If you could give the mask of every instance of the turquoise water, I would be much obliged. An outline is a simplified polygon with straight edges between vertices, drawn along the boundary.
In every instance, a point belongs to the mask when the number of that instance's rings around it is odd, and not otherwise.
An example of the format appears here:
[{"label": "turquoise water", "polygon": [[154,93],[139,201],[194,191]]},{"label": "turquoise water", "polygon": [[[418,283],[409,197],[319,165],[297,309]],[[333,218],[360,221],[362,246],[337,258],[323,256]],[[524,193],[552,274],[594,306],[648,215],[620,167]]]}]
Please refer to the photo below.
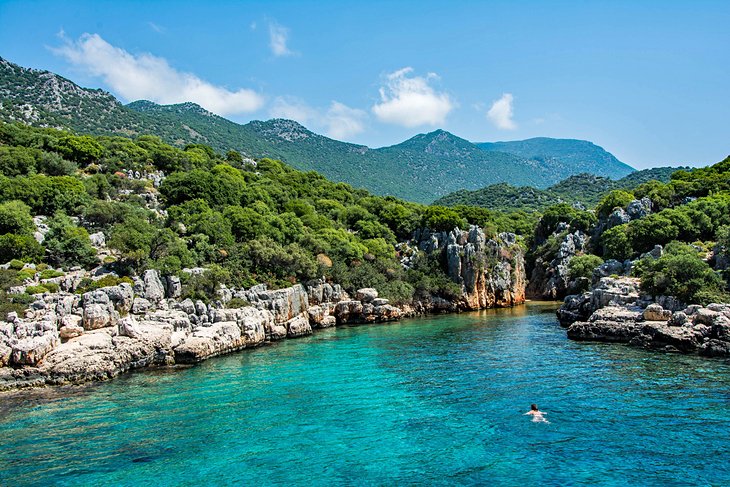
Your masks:
[{"label": "turquoise water", "polygon": [[[569,342],[555,320],[554,307],[536,304],[513,309],[411,320],[396,324],[338,328],[213,360],[192,368],[133,373],[107,383],[0,397],[0,485],[319,485],[473,485],[730,485],[728,409],[730,405],[730,366],[728,362],[645,352],[618,345]],[[533,423],[523,414],[534,401],[546,412],[551,424]]]}]

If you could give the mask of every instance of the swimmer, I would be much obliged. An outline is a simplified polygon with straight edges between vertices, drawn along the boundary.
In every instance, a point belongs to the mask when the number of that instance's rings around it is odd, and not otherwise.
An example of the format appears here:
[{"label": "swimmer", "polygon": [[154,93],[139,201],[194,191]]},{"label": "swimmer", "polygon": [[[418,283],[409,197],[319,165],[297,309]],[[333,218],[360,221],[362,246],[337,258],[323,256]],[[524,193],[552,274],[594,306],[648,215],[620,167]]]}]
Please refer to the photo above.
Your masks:
[{"label": "swimmer", "polygon": [[532,404],[530,410],[524,415],[532,415],[532,422],[539,422],[550,423],[543,417],[546,413],[539,410],[536,404]]}]

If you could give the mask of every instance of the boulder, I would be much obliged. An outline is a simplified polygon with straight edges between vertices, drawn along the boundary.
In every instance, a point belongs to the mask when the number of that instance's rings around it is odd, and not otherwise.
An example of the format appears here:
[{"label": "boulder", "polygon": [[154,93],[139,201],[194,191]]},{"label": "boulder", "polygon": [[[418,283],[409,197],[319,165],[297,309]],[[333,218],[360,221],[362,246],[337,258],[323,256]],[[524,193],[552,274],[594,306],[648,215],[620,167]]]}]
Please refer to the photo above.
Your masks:
[{"label": "boulder", "polygon": [[250,307],[246,307],[237,309],[237,322],[241,330],[242,336],[247,347],[258,346],[266,340],[266,326],[274,323],[274,316],[268,310],[260,310]]},{"label": "boulder", "polygon": [[324,316],[323,320],[317,324],[317,328],[327,328],[336,326],[337,321],[335,316],[329,315],[325,315],[327,316]]},{"label": "boulder", "polygon": [[699,355],[709,357],[730,357],[730,341],[726,341],[714,339],[709,339],[703,343],[700,347],[698,351]]},{"label": "boulder", "polygon": [[363,302],[356,300],[348,300],[346,301],[340,301],[335,307],[335,311],[334,313],[338,323],[344,323],[359,322],[363,309]]},{"label": "boulder", "polygon": [[120,320],[118,324],[118,333],[120,336],[124,336],[132,338],[139,338],[141,335],[139,324],[135,317],[131,315],[128,315]]},{"label": "boulder", "polygon": [[326,315],[324,307],[318,306],[310,306],[307,311],[310,323],[312,326],[317,327],[324,319]]},{"label": "boulder", "polygon": [[104,292],[109,298],[116,308],[117,310],[127,312],[132,308],[134,297],[134,292],[132,286],[128,283],[122,283],[116,286],[112,286],[101,288],[100,291]]},{"label": "boulder", "polygon": [[160,278],[158,271],[153,269],[149,269],[144,272],[143,277],[143,283],[141,296],[147,299],[151,302],[156,303],[163,300],[165,297],[165,289]]},{"label": "boulder", "polygon": [[356,291],[356,300],[360,301],[364,303],[370,303],[374,300],[378,298],[378,291],[373,288],[363,288]]},{"label": "boulder", "polygon": [[304,316],[300,315],[286,322],[287,337],[291,338],[303,336],[312,334],[312,328],[309,323],[308,319]]},{"label": "boulder", "polygon": [[83,313],[83,327],[87,330],[92,330],[109,326],[115,324],[117,320],[117,316],[116,312],[110,311],[106,305],[93,303],[85,306]]},{"label": "boulder", "polygon": [[279,324],[275,321],[269,322],[271,323],[266,323],[265,329],[266,339],[269,341],[275,341],[283,339],[287,337],[288,330],[285,324]]},{"label": "boulder", "polygon": [[689,322],[689,318],[684,312],[680,311],[674,312],[669,320],[669,326],[683,326]]},{"label": "boulder", "polygon": [[76,325],[63,325],[59,330],[59,335],[62,340],[67,340],[83,335],[84,331],[83,327]]},{"label": "boulder", "polygon": [[0,341],[0,367],[3,367],[9,364],[12,354],[12,348],[6,344]]},{"label": "boulder", "polygon": [[176,276],[166,276],[165,281],[166,287],[165,285],[166,296],[169,298],[177,299],[181,297],[182,293],[182,288],[181,279]]},{"label": "boulder", "polygon": [[91,245],[97,248],[105,248],[106,244],[105,237],[103,232],[95,232],[97,233],[90,234],[89,236],[90,242],[91,240]]},{"label": "boulder", "polygon": [[639,334],[631,341],[631,345],[643,346],[648,348],[659,349],[670,352],[675,352],[688,353],[697,351],[700,345],[701,334],[690,328],[686,327],[675,327],[669,326],[665,321],[647,321],[641,329]]},{"label": "boulder", "polygon": [[664,310],[661,305],[657,304],[651,304],[643,311],[642,318],[646,321],[668,321],[672,316],[672,312],[668,310]]},{"label": "boulder", "polygon": [[197,329],[191,334],[184,338],[182,342],[174,348],[175,362],[183,364],[188,363],[196,363],[210,357],[235,351],[246,347],[246,339],[241,335],[241,330],[236,322],[229,321],[214,323],[207,327],[202,327]]},{"label": "boulder", "polygon": [[189,298],[184,299],[179,305],[180,309],[186,313],[186,314],[191,315],[195,314],[196,310],[195,307],[195,303]]},{"label": "boulder", "polygon": [[47,353],[60,344],[57,334],[53,333],[47,333],[42,335],[29,337],[19,340],[13,345],[10,362],[16,365],[26,365],[35,366],[45,357]]},{"label": "boulder", "polygon": [[134,314],[144,314],[152,308],[152,303],[148,300],[144,298],[139,297],[135,297],[130,311]]},{"label": "boulder", "polygon": [[588,322],[576,322],[570,325],[567,330],[567,334],[570,339],[584,341],[616,342],[621,343],[628,343],[633,338],[639,334],[642,327],[635,322],[631,321],[624,322],[616,321],[595,320]]}]

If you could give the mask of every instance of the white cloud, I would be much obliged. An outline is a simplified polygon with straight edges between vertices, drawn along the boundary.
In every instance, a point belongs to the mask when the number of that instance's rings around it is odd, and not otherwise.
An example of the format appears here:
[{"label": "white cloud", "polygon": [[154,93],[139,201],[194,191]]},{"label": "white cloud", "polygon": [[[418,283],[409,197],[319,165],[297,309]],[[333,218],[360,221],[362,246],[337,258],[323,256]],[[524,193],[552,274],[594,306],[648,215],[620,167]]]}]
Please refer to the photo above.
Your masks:
[{"label": "white cloud", "polygon": [[273,54],[278,57],[289,56],[294,53],[288,49],[287,45],[289,33],[289,29],[274,22],[269,22],[269,27],[270,47]]},{"label": "white cloud", "polygon": [[158,33],[164,33],[166,29],[163,27],[151,21],[146,22],[150,28],[154,31]]},{"label": "white cloud", "polygon": [[303,100],[293,97],[284,96],[275,98],[269,110],[269,115],[273,118],[282,118],[294,120],[304,125],[310,125],[316,128],[322,128],[328,136],[339,140],[343,140],[360,133],[364,131],[367,114],[364,110],[356,109],[336,101],[332,101],[329,107],[325,110],[309,106]]},{"label": "white cloud", "polygon": [[318,114],[316,110],[308,105],[303,101],[297,98],[284,96],[285,97],[277,97],[273,102],[269,110],[269,115],[273,118],[282,118],[294,120],[305,125],[311,121],[318,118]]},{"label": "white cloud", "polygon": [[327,135],[333,138],[342,140],[363,132],[365,128],[364,124],[368,114],[363,110],[351,108],[337,101],[333,101],[325,116],[327,128]]},{"label": "white cloud", "polygon": [[92,75],[102,78],[109,87],[128,101],[145,99],[162,104],[172,104],[190,101],[198,104],[210,111],[223,116],[242,113],[254,112],[264,105],[264,97],[257,92],[249,89],[232,91],[205,81],[193,74],[179,71],[169,65],[165,59],[146,53],[135,55],[110,44],[98,35],[86,33],[76,41],[65,40],[65,44],[51,50],[76,66],[83,69]]},{"label": "white cloud", "polygon": [[409,76],[414,71],[410,66],[386,75],[386,85],[379,88],[381,102],[372,107],[373,112],[380,121],[408,127],[414,127],[422,125],[434,125],[443,124],[448,113],[454,108],[455,104],[447,93],[436,91],[429,83],[440,78],[434,73],[428,73],[427,77]]},{"label": "white cloud", "polygon": [[487,112],[487,117],[497,128],[505,130],[513,130],[517,128],[517,124],[513,121],[513,95],[509,93],[505,93],[498,100],[494,101],[491,107]]}]

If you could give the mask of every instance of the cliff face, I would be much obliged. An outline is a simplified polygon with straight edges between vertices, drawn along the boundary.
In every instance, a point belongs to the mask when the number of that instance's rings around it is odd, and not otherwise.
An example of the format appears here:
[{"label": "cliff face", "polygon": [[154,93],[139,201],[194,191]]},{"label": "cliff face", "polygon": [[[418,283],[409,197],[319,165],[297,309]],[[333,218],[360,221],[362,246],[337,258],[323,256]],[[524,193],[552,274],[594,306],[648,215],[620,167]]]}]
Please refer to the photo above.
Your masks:
[{"label": "cliff face", "polygon": [[554,235],[561,238],[559,246],[556,252],[548,256],[541,256],[536,259],[533,267],[527,290],[528,295],[535,298],[551,300],[562,299],[568,294],[575,292],[576,282],[572,282],[569,277],[568,264],[573,257],[584,252],[588,249],[589,241],[588,236],[578,229],[571,233],[567,225],[561,224]]},{"label": "cliff face", "polygon": [[445,266],[448,276],[463,289],[457,309],[474,310],[497,307],[507,307],[524,303],[525,297],[526,278],[523,249],[517,244],[515,234],[502,233],[495,238],[489,240],[478,226],[471,226],[468,232],[457,228],[449,232],[431,232],[426,230],[418,232],[415,236],[419,249],[431,253],[438,254]]}]

